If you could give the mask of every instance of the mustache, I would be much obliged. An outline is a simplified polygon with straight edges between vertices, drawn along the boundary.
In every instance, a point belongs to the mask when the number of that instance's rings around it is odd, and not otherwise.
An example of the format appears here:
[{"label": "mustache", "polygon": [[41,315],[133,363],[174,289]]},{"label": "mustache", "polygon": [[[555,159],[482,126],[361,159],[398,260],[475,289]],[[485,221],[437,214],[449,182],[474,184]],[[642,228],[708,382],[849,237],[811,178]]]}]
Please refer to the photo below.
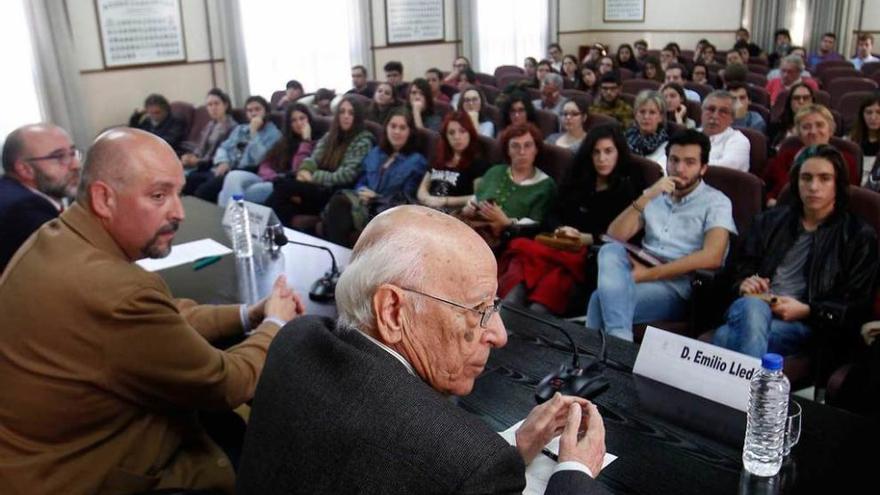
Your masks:
[{"label": "mustache", "polygon": [[168,234],[177,232],[180,226],[180,221],[173,221],[160,228],[156,233],[156,235]]}]

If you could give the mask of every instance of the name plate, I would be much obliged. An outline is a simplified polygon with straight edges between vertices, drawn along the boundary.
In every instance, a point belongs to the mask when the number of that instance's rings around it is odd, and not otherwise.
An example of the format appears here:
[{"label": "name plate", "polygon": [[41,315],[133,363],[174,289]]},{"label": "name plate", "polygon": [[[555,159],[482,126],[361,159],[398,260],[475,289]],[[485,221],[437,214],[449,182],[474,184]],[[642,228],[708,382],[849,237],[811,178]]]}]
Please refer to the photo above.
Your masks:
[{"label": "name plate", "polygon": [[707,343],[648,326],[633,368],[634,373],[742,411],[747,411],[750,379],[761,369],[761,360]]},{"label": "name plate", "polygon": [[[254,203],[245,201],[244,203],[247,209],[248,213],[251,231],[251,236],[258,239],[262,237],[274,213],[272,209],[268,207]],[[236,204],[233,201],[229,201],[220,224],[227,230],[231,230],[232,207]]]}]

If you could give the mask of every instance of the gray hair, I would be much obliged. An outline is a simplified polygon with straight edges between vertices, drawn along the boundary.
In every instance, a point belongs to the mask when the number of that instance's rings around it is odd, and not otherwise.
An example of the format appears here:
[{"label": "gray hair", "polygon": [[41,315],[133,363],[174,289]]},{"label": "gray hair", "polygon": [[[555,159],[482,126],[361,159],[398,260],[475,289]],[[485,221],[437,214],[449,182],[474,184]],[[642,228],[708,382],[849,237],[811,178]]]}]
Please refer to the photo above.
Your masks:
[{"label": "gray hair", "polygon": [[[335,294],[338,311],[338,321],[340,325],[357,328],[363,331],[376,329],[376,318],[373,312],[373,296],[377,288],[385,283],[415,288],[419,288],[418,283],[425,275],[422,261],[430,255],[429,250],[433,243],[404,228],[390,230],[378,240],[355,252],[348,265],[338,280]],[[418,312],[421,303],[420,299],[415,299],[415,307]]]},{"label": "gray hair", "polygon": [[634,101],[633,109],[636,111],[648,102],[653,102],[658,108],[665,121],[666,113],[666,106],[665,99],[660,92],[651,90],[644,90],[639,92]]},{"label": "gray hair", "polygon": [[563,80],[562,76],[556,73],[550,72],[544,76],[543,81],[542,80],[543,85],[552,84],[556,86],[561,89],[563,86]]},{"label": "gray hair", "polygon": [[729,92],[725,90],[715,90],[708,94],[704,100],[701,106],[705,107],[710,98],[726,99],[729,100],[730,104],[733,105],[735,100],[734,96]]},{"label": "gray hair", "polygon": [[804,69],[804,61],[800,56],[795,54],[791,54],[784,57],[781,61],[780,66],[785,63],[796,65],[799,72],[802,72]]}]

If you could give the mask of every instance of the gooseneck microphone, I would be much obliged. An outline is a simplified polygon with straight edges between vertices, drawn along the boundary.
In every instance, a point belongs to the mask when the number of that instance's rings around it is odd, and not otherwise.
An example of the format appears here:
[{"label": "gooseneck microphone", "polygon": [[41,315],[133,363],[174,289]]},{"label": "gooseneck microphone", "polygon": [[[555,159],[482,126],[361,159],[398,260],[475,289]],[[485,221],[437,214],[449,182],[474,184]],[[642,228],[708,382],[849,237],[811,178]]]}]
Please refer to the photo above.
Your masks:
[{"label": "gooseneck microphone", "polygon": [[604,373],[606,358],[606,336],[603,330],[599,329],[600,341],[600,350],[595,358],[589,358],[584,366],[580,366],[580,358],[577,346],[568,331],[556,323],[536,315],[528,311],[504,304],[503,309],[553,328],[563,334],[571,346],[572,360],[570,365],[564,363],[560,365],[559,369],[549,374],[540,381],[536,387],[535,398],[538,403],[542,403],[552,398],[556,392],[592,399],[608,389],[610,384]]},{"label": "gooseneck microphone", "polygon": [[335,290],[340,274],[336,260],[332,250],[324,246],[289,240],[284,233],[283,228],[273,230],[273,242],[280,247],[289,244],[297,245],[319,249],[326,251],[330,256],[332,264],[330,270],[325,273],[323,277],[314,282],[309,291],[309,298],[313,301],[324,303],[332,302],[335,298]]}]

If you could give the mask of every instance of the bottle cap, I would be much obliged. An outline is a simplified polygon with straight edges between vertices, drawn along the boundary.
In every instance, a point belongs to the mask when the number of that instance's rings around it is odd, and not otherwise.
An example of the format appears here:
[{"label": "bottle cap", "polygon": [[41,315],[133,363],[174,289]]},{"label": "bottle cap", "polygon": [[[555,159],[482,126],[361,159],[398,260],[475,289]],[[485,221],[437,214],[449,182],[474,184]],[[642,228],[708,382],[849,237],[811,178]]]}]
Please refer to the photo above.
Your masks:
[{"label": "bottle cap", "polygon": [[762,358],[762,367],[768,370],[774,371],[782,369],[783,363],[783,358],[781,355],[773,353],[765,353]]},{"label": "bottle cap", "polygon": [[232,197],[233,201],[239,201],[244,199],[244,198],[243,194],[234,194]]}]

